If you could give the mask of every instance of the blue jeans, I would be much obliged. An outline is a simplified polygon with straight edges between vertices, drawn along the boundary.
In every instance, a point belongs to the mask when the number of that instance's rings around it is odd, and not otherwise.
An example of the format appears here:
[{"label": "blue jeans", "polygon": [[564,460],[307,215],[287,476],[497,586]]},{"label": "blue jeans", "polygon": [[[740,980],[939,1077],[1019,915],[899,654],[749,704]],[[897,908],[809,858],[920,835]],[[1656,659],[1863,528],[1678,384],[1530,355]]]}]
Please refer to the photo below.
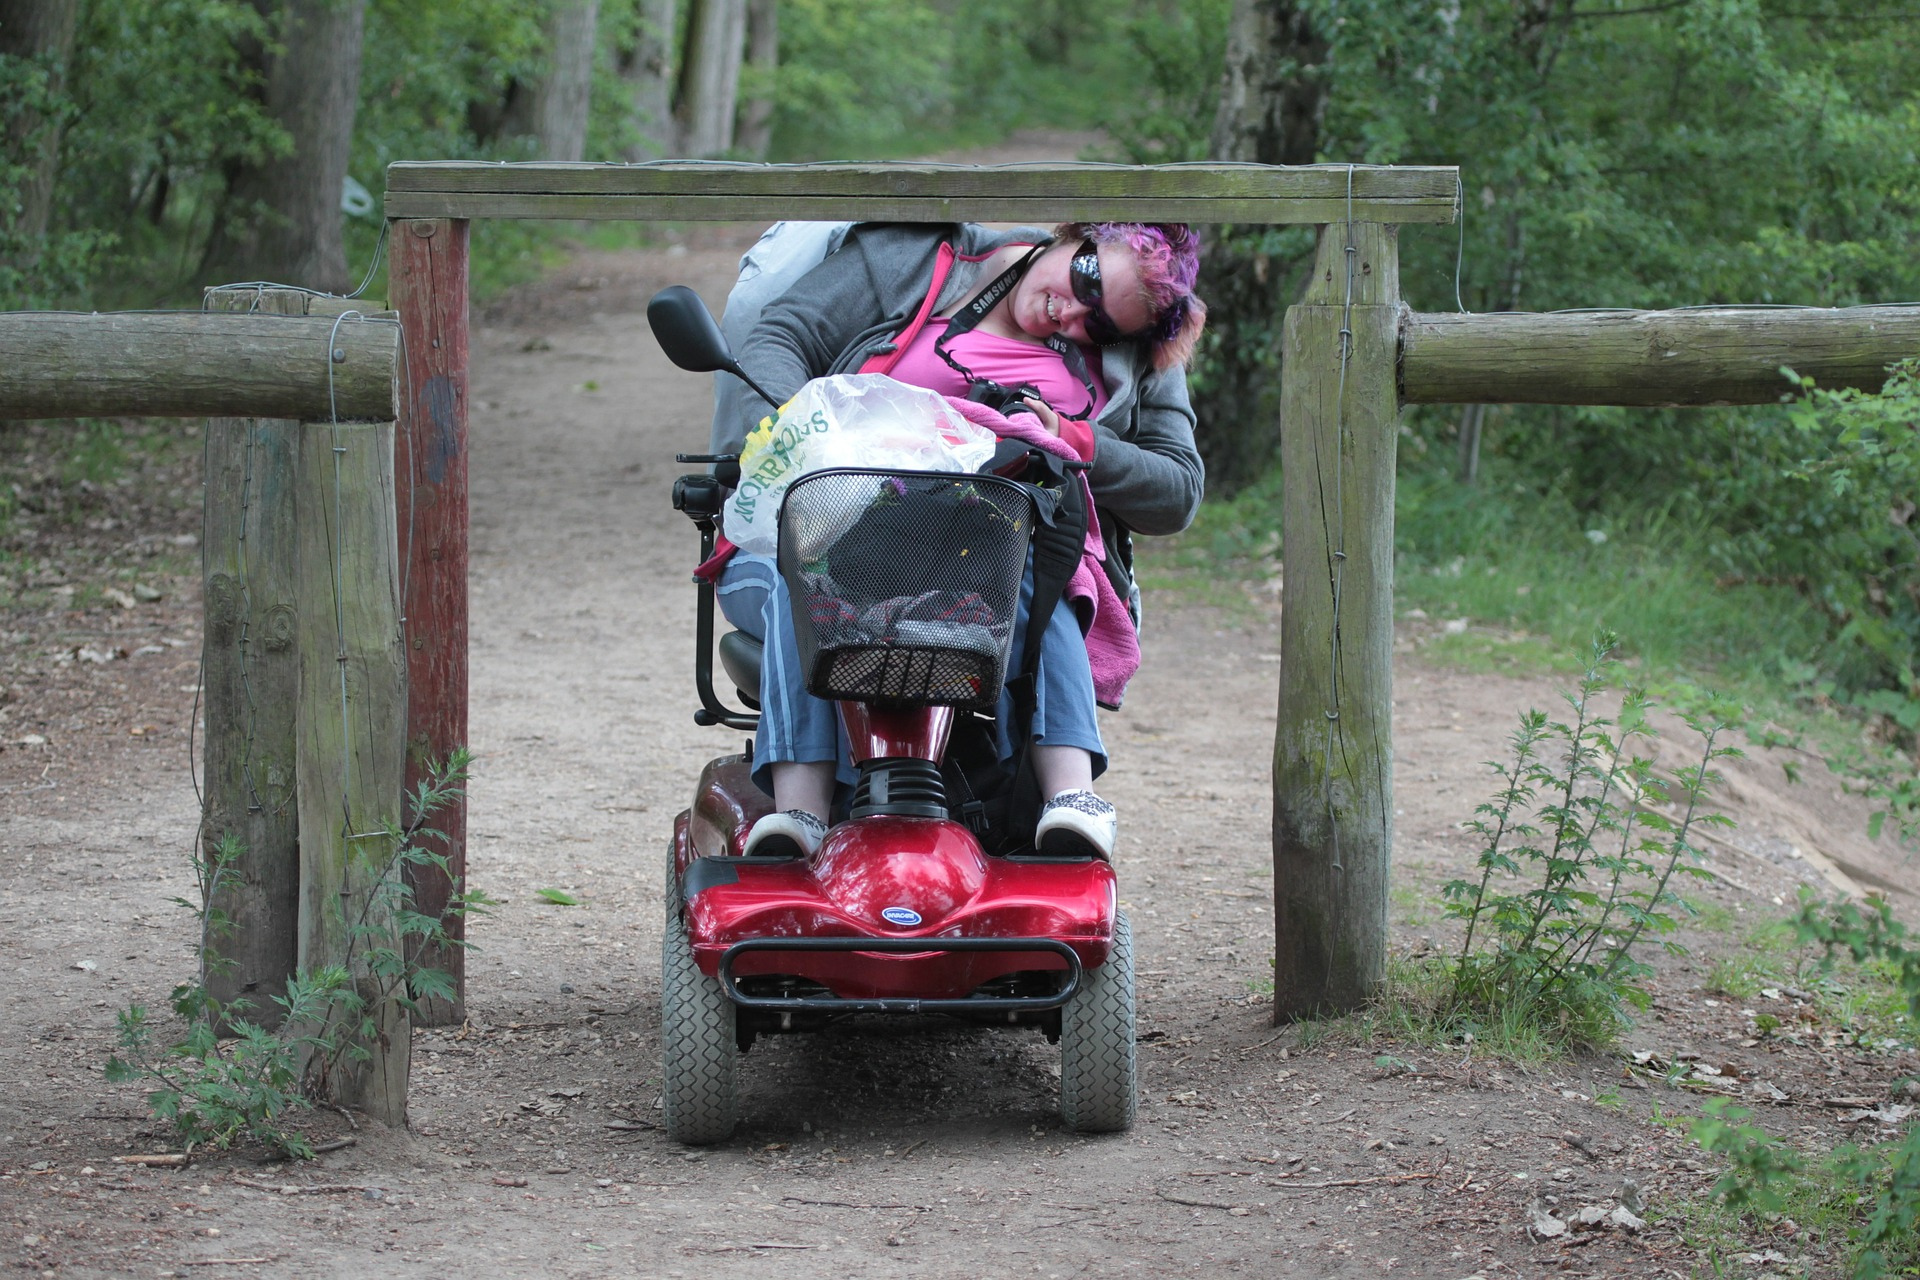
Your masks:
[{"label": "blue jeans", "polygon": [[[792,622],[790,598],[773,559],[737,552],[728,562],[716,587],[723,614],[739,629],[763,640],[760,723],[754,750],[754,782],[771,795],[771,764],[835,761],[840,782],[851,785],[854,780],[842,725],[832,703],[807,694]],[[1078,748],[1090,752],[1095,778],[1106,770],[1107,760],[1099,730],[1090,663],[1073,608],[1063,598],[1042,636],[1032,731],[1035,743]],[[1008,674],[1019,672],[1025,650],[1027,623],[1034,585],[1031,564],[1023,581]],[[1013,697],[1003,688],[996,714],[999,753],[1004,761],[1015,754],[1009,731]]]}]

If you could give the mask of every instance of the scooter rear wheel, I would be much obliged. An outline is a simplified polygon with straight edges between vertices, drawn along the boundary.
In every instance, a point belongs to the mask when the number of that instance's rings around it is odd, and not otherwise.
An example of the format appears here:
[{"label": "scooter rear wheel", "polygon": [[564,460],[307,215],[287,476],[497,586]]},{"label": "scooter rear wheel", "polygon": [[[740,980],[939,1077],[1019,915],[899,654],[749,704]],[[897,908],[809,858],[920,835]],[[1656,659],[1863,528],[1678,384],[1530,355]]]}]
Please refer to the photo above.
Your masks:
[{"label": "scooter rear wheel", "polygon": [[662,1000],[663,1104],[665,1128],[671,1139],[698,1146],[723,1141],[732,1133],[737,1116],[737,1047],[734,1008],[717,981],[701,972],[695,962],[678,893],[669,893],[663,941]]},{"label": "scooter rear wheel", "polygon": [[1115,1132],[1131,1128],[1137,1113],[1138,1089],[1135,1032],[1134,970],[1129,919],[1123,912],[1116,914],[1111,947],[1105,963],[1084,973],[1080,989],[1061,1011],[1061,1114],[1068,1128],[1081,1132]]}]

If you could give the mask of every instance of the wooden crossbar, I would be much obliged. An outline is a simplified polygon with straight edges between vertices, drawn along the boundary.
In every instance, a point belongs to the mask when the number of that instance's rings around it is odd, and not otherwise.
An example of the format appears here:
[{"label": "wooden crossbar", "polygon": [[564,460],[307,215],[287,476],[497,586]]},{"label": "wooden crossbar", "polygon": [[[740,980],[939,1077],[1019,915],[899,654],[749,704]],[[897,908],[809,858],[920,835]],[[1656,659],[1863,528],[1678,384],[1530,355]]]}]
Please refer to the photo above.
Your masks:
[{"label": "wooden crossbar", "polygon": [[1398,379],[1406,403],[1532,403],[1639,406],[1690,406],[1779,402],[1797,390],[1780,371],[1786,366],[1826,387],[1881,388],[1890,365],[1920,355],[1920,306],[1864,306],[1838,309],[1803,307],[1702,307],[1663,311],[1577,311],[1553,313],[1402,313]]},{"label": "wooden crossbar", "polygon": [[341,321],[322,315],[232,314],[199,312],[133,313],[0,312],[0,420],[124,415],[268,417],[307,420],[391,420],[394,416],[400,328],[391,319],[372,316]]},{"label": "wooden crossbar", "polygon": [[979,166],[914,163],[776,165],[744,163],[665,161],[638,165],[541,163],[399,162],[389,165],[386,215],[390,218],[445,218],[738,220],[821,219],[928,221],[1160,221],[1318,224],[1347,220],[1380,223],[1450,223],[1458,214],[1458,168],[1433,166],[1191,164],[1142,166],[1085,163]]}]

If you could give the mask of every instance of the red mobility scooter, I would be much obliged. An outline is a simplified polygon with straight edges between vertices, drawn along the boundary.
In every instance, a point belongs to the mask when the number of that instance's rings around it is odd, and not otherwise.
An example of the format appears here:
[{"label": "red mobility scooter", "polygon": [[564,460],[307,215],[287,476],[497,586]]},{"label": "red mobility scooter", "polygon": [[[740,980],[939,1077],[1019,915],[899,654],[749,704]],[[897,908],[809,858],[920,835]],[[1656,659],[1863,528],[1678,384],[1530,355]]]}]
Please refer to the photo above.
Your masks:
[{"label": "red mobility scooter", "polygon": [[[1035,517],[1047,518],[1045,489],[993,475],[836,469],[794,480],[780,509],[778,564],[793,598],[797,639],[810,693],[836,701],[859,781],[811,858],[746,856],[746,836],[772,802],[751,780],[751,747],[705,765],[690,808],[676,817],[667,866],[662,989],[665,1129],[681,1143],[719,1143],[736,1124],[738,1059],[761,1035],[815,1030],[853,1014],[940,1015],[992,1025],[1036,1028],[1061,1047],[1061,1114],[1068,1127],[1087,1132],[1126,1130],[1137,1113],[1134,982],[1130,932],[1110,865],[1101,859],[1045,857],[984,819],[996,770],[992,714],[1003,682]],[[743,374],[698,295],[675,285],[649,303],[649,322],[670,360],[688,371]],[[702,562],[715,549],[716,519],[739,474],[737,457],[680,455],[711,470],[678,479],[673,501],[699,528]],[[752,730],[758,717],[724,704],[713,688],[715,588],[698,584],[695,667],[699,723]],[[760,641],[732,631],[717,644],[722,668],[748,706],[758,706]]]}]

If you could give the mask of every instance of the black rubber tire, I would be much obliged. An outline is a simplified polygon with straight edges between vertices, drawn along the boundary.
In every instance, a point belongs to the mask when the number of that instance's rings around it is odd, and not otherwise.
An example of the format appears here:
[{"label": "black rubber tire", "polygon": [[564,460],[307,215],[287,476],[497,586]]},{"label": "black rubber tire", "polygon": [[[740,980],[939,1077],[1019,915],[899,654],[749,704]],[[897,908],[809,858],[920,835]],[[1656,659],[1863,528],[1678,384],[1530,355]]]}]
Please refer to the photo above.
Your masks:
[{"label": "black rubber tire", "polygon": [[1121,1132],[1132,1127],[1138,1108],[1134,975],[1130,922],[1123,912],[1116,915],[1113,940],[1106,962],[1084,973],[1079,991],[1061,1011],[1061,1114],[1066,1125],[1077,1132]]},{"label": "black rubber tire", "polygon": [[665,1130],[672,1139],[694,1146],[722,1142],[732,1133],[737,1117],[737,1048],[734,1009],[716,979],[707,976],[696,966],[677,892],[669,895],[663,939],[662,1000],[663,1110]]}]

